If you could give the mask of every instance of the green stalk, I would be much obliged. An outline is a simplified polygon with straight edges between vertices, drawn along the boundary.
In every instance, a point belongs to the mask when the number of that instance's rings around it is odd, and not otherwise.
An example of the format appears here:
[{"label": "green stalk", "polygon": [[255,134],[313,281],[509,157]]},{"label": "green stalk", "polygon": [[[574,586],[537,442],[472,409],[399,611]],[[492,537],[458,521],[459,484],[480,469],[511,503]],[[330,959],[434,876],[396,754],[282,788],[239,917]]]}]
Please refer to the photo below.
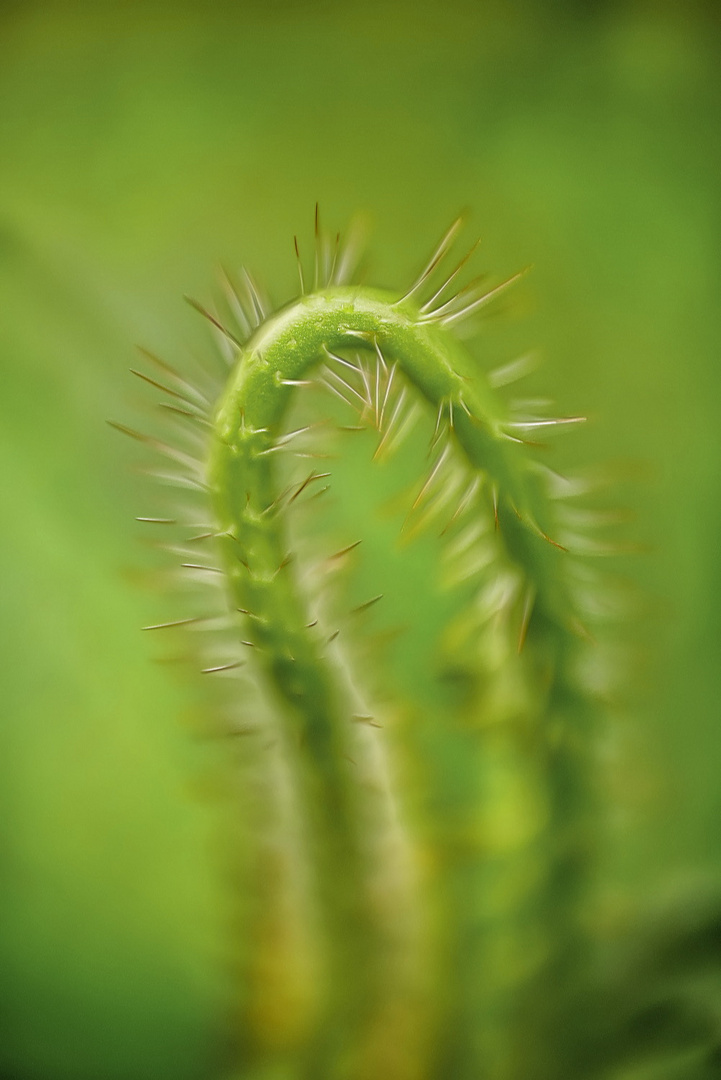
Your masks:
[{"label": "green stalk", "polygon": [[[377,775],[375,793],[358,781],[359,753],[366,780],[373,771],[372,755],[359,746],[346,684],[318,629],[313,625],[294,576],[276,462],[293,393],[331,352],[363,349],[400,373],[427,401],[430,413],[446,421],[448,441],[493,498],[499,557],[517,576],[533,610],[524,613],[525,656],[509,663],[525,683],[525,730],[520,741],[512,730],[519,717],[490,717],[498,725],[492,737],[463,736],[475,762],[464,779],[438,769],[433,781],[439,803],[452,799],[470,816],[489,798],[482,785],[496,770],[521,771],[520,788],[537,785],[550,806],[545,826],[530,830],[531,848],[505,855],[487,828],[486,843],[502,852],[486,861],[453,857],[454,846],[446,835],[437,849],[446,854],[437,885],[439,904],[446,910],[446,956],[436,974],[447,990],[436,1021],[441,1028],[435,1068],[437,1076],[476,1076],[482,1066],[494,1080],[523,1074],[501,1066],[509,1047],[494,1048],[482,1014],[498,1017],[500,1032],[514,1028],[518,987],[490,964],[483,909],[490,876],[503,875],[514,860],[534,858],[540,866],[518,908],[519,929],[564,934],[547,897],[562,898],[567,857],[554,838],[577,801],[564,754],[548,750],[544,725],[549,716],[559,721],[557,702],[565,690],[564,662],[577,625],[567,572],[568,555],[552,537],[556,524],[544,475],[512,430],[507,415],[453,334],[437,319],[428,318],[413,301],[366,288],[330,287],[305,296],[264,321],[244,344],[216,412],[208,478],[223,551],[223,563],[235,607],[248,614],[247,629],[275,695],[305,809],[321,917],[327,946],[326,1014],[300,1071],[307,1077],[380,1075],[403,1078],[421,1074],[419,1031],[427,1014],[416,951],[427,948],[426,968],[432,968],[437,949],[429,939],[402,933],[403,926],[419,918],[411,873],[397,893],[373,902],[372,883],[382,869],[390,818],[385,780]],[[487,700],[493,680],[480,655],[475,664]],[[397,1022],[400,1016],[412,1017],[405,1032]],[[458,738],[441,730],[437,740]]]}]

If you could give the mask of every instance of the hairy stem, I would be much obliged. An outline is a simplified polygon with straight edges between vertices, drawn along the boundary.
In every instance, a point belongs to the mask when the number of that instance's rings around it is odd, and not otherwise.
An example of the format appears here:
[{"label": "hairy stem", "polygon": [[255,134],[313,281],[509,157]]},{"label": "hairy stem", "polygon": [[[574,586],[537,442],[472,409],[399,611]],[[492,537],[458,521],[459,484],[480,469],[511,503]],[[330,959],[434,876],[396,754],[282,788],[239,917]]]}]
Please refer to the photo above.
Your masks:
[{"label": "hairy stem", "polygon": [[[409,1078],[420,1073],[419,1050],[398,1053],[402,1016],[412,1016],[406,1035],[410,1047],[423,1021],[422,987],[416,976],[422,937],[408,930],[420,916],[414,910],[412,873],[394,890],[379,891],[377,881],[391,860],[388,836],[395,806],[373,737],[360,739],[351,721],[348,690],[320,630],[312,624],[289,557],[284,509],[292,502],[279,488],[275,451],[281,447],[283,425],[296,389],[330,353],[348,348],[372,352],[386,368],[395,366],[448,428],[448,439],[492,494],[498,544],[508,565],[520,573],[533,605],[520,632],[528,644],[524,678],[535,664],[545,706],[532,696],[530,729],[541,730],[543,714],[555,712],[565,641],[572,632],[574,616],[563,564],[566,554],[553,537],[554,522],[543,477],[465,351],[440,319],[426,317],[414,301],[373,290],[338,286],[307,295],[267,319],[245,343],[216,413],[208,474],[227,577],[236,607],[247,615],[247,632],[276,694],[288,744],[295,748],[298,783],[307,815],[321,916],[326,936],[329,992],[321,1031],[305,1060],[305,1076],[321,1076],[334,1068],[361,1078],[373,1068],[390,1077]],[[477,866],[451,868],[442,889],[460,932],[451,934],[448,977],[461,980],[452,1028],[453,1053],[441,1054],[440,1069],[452,1064],[453,1076],[472,1075],[489,1048],[481,1046],[468,1012],[479,995],[478,949],[463,955],[463,934],[477,919],[480,885]],[[566,766],[558,759],[542,783],[561,777]],[[511,745],[490,751],[513,759],[519,747]],[[476,780],[466,792],[470,808],[479,796]],[[453,789],[454,777],[444,776],[440,788]],[[539,859],[550,852],[533,839]],[[569,813],[565,806],[552,810],[551,818]],[[313,470],[305,484],[316,483],[320,470]]]}]

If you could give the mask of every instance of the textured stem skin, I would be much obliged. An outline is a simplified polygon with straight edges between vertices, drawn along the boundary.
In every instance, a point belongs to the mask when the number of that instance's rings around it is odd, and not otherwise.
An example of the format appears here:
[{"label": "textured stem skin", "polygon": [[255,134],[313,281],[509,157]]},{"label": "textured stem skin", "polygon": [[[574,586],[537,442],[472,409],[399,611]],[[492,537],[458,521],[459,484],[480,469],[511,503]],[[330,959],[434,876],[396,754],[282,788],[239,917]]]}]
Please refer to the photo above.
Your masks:
[{"label": "textured stem skin", "polygon": [[[496,493],[500,539],[512,564],[522,567],[535,596],[534,625],[529,633],[527,667],[536,666],[542,693],[532,703],[526,725],[540,739],[543,719],[557,710],[553,698],[563,694],[563,659],[572,613],[561,563],[566,555],[552,540],[547,495],[525,447],[507,433],[502,409],[454,336],[436,321],[424,320],[415,304],[366,288],[334,287],[301,298],[266,320],[244,346],[217,411],[208,476],[229,584],[236,607],[248,613],[248,630],[278,698],[288,741],[297,749],[298,781],[307,810],[320,907],[327,939],[330,998],[322,1032],[305,1059],[305,1076],[381,1075],[406,1080],[425,1074],[418,1051],[397,1052],[405,1036],[398,1016],[413,1015],[406,1041],[415,1045],[424,1014],[419,987],[414,986],[408,952],[420,944],[403,939],[398,927],[412,917],[411,886],[380,904],[369,893],[389,812],[377,808],[353,771],[360,750],[351,725],[346,692],[296,586],[279,501],[274,452],[296,383],[306,379],[328,350],[378,349],[388,364],[395,364],[438,414],[448,411],[452,435],[471,469],[482,473]],[[494,1047],[477,1031],[474,1008],[504,1017],[504,992],[484,1004],[478,949],[464,949],[464,932],[478,935],[477,916],[487,874],[463,862],[445,867],[439,893],[459,927],[446,945],[448,969],[439,975],[459,985],[441,1022],[448,1027],[435,1066],[435,1075],[474,1076],[484,1060],[493,1070]],[[570,807],[562,804],[567,758],[561,739],[547,774],[541,769],[540,786],[561,777],[560,793],[544,792],[550,803],[548,818],[531,829],[532,859],[547,860],[549,835],[568,818]],[[522,762],[529,753],[526,736],[511,736],[504,750],[497,739],[471,739],[488,772],[495,756]],[[559,922],[547,901],[542,915],[521,889],[518,925]],[[481,793],[473,780],[465,794],[466,812],[471,815]],[[458,781],[441,773],[436,781],[441,802]],[[515,850],[499,856],[501,869],[520,857]],[[565,856],[553,851],[555,873],[562,875]],[[540,892],[548,898],[555,890],[547,880]]]}]

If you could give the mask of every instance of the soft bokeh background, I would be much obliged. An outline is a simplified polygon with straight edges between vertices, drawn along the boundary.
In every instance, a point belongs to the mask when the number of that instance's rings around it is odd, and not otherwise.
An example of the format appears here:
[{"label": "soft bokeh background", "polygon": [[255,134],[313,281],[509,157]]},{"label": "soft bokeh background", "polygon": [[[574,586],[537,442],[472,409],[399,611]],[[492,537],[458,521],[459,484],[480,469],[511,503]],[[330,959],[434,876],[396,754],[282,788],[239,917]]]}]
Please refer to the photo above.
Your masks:
[{"label": "soft bokeh background", "polygon": [[714,3],[423,0],[365,4],[247,0],[232,4],[55,4],[24,1],[0,6],[0,344],[2,429],[1,777],[3,874],[0,973],[4,1020],[0,1067],[12,1078],[187,1078],[211,1075],[230,991],[224,962],[229,900],[216,855],[218,807],[202,796],[205,760],[179,722],[187,708],[183,684],[149,660],[149,644],[137,629],[156,615],[155,599],[133,586],[133,568],[144,565],[133,515],[152,512],[105,417],[130,418],[135,399],[126,374],[137,340],[172,358],[207,347],[204,327],[181,302],[181,293],[207,296],[216,264],[247,262],[282,300],[295,287],[291,235],[311,236],[314,202],[334,228],[360,209],[372,224],[373,277],[381,284],[404,284],[459,208],[470,207],[486,267],[504,274],[532,261],[536,271],[523,287],[524,320],[509,320],[508,342],[539,347],[550,361],[537,384],[555,394],[562,410],[589,410],[593,422],[558,458],[641,463],[619,497],[638,511],[636,534],[648,550],[625,568],[647,597],[625,733],[618,747],[619,810],[604,873],[617,910],[716,873],[721,855],[719,603],[719,222],[721,21]]}]

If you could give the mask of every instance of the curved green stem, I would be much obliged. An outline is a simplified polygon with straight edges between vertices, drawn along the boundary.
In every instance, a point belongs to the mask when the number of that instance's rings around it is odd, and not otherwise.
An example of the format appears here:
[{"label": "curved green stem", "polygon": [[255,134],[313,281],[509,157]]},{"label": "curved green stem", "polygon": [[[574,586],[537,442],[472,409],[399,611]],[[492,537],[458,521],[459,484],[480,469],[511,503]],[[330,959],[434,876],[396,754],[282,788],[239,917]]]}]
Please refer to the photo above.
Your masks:
[{"label": "curved green stem", "polygon": [[[301,298],[266,320],[244,345],[216,413],[208,476],[223,550],[224,565],[236,608],[248,614],[248,631],[280,703],[288,742],[297,747],[299,780],[308,814],[320,907],[328,945],[328,983],[332,987],[323,1031],[306,1060],[305,1075],[322,1077],[355,1054],[355,1074],[411,1077],[419,1073],[418,1055],[397,1053],[399,1001],[422,1023],[421,989],[412,982],[410,952],[420,946],[402,933],[412,910],[412,885],[380,902],[371,893],[389,817],[387,789],[371,797],[357,775],[358,743],[341,674],[328,657],[326,643],[311,622],[289,559],[275,456],[296,384],[306,381],[330,350],[367,349],[397,368],[427,401],[432,412],[448,422],[449,434],[473,474],[480,474],[493,493],[498,541],[511,565],[520,569],[534,604],[534,625],[552,626],[559,641],[569,633],[575,618],[562,562],[567,555],[552,538],[553,522],[543,478],[464,349],[439,320],[428,317],[412,301],[364,288],[334,287]],[[542,658],[545,697],[557,680],[557,659]],[[479,895],[476,881],[468,898],[457,903],[473,907]]]}]

